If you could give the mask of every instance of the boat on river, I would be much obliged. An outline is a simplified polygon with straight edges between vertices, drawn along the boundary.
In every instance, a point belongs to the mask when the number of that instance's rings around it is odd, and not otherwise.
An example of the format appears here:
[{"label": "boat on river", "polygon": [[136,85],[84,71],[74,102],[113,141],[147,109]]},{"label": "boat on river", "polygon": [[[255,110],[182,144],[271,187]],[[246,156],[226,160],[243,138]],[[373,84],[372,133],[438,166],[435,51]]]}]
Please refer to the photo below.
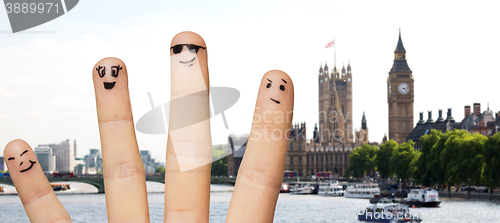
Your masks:
[{"label": "boat on river", "polygon": [[372,198],[376,195],[380,195],[380,189],[378,185],[379,184],[371,183],[355,183],[357,184],[352,184],[348,185],[345,191],[344,197],[349,198],[364,198],[368,199]]},{"label": "boat on river", "polygon": [[56,191],[66,191],[70,189],[70,185],[68,184],[64,184],[52,183],[50,184],[53,190]]},{"label": "boat on river", "polygon": [[344,195],[344,191],[342,186],[341,186],[337,180],[332,180],[330,181],[324,182],[320,182],[319,184],[319,188],[318,195],[325,196],[342,196]]},{"label": "boat on river", "polygon": [[440,205],[441,201],[440,201],[438,192],[434,189],[430,188],[426,188],[424,189],[411,189],[407,196],[407,199],[403,200],[400,200],[400,203],[418,207],[437,207]]},{"label": "boat on river", "polygon": [[293,183],[289,183],[290,185],[290,194],[298,195],[298,194],[302,195],[307,194],[317,194],[319,189],[318,184],[319,183],[313,182],[295,182],[292,184]]},{"label": "boat on river", "polygon": [[378,200],[378,202],[369,206],[364,210],[360,211],[358,215],[358,220],[363,221],[379,222],[396,223],[402,222],[413,223],[422,221],[420,217],[415,215],[411,214],[408,205],[396,203],[393,203],[391,200],[384,198]]},{"label": "boat on river", "polygon": [[289,193],[290,191],[290,185],[288,183],[284,183],[284,181],[281,186],[280,193]]}]

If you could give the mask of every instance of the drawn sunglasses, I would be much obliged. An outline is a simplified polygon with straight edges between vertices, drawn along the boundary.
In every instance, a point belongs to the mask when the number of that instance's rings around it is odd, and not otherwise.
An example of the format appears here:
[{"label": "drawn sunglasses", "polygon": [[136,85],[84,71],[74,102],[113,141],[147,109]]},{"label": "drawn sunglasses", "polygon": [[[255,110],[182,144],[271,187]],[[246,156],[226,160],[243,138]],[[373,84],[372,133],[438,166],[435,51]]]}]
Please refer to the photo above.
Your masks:
[{"label": "drawn sunglasses", "polygon": [[176,54],[182,53],[181,52],[184,46],[186,46],[190,52],[198,53],[196,52],[198,52],[200,48],[205,49],[207,48],[205,47],[204,47],[192,44],[180,44],[173,46],[169,49],[173,49],[173,53]]}]

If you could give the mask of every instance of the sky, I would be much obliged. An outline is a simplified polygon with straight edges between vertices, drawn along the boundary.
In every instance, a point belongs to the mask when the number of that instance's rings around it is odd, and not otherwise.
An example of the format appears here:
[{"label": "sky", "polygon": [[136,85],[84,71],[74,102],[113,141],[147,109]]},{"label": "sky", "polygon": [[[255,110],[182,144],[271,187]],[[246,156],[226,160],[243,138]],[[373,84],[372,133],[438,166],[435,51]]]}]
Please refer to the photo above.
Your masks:
[{"label": "sky", "polygon": [[[495,112],[500,111],[500,103],[496,94],[499,77],[497,66],[500,56],[499,1],[307,1],[141,1],[82,1],[66,14],[50,22],[13,35],[4,7],[0,12],[0,152],[13,139],[22,138],[32,146],[77,139],[79,157],[83,157],[92,148],[100,148],[100,143],[91,70],[96,62],[105,57],[118,57],[124,61],[128,69],[130,97],[135,121],[151,109],[147,92],[151,93],[154,104],[159,105],[170,100],[170,68],[169,49],[172,36],[183,31],[193,31],[204,37],[207,47],[211,87],[223,86],[236,88],[241,94],[238,102],[225,112],[229,128],[225,130],[221,115],[211,119],[213,144],[226,144],[228,133],[249,134],[260,80],[265,72],[275,69],[283,70],[290,75],[295,87],[294,123],[306,122],[307,137],[311,139],[314,124],[318,122],[318,71],[321,64],[333,68],[334,61],[339,69],[349,62],[352,68],[353,80],[353,125],[360,129],[362,114],[366,114],[370,141],[379,142],[388,133],[387,78],[393,63],[394,53],[400,30],[409,66],[413,72],[415,82],[414,123],[418,122],[419,112],[433,111],[433,119],[437,118],[438,109],[452,108],[454,118],[459,121],[464,117],[464,106],[479,102],[483,112],[488,106]],[[154,158],[165,162],[166,135],[148,135],[136,131],[139,149],[150,150]],[[334,48],[325,49],[325,44],[335,39],[336,62],[334,56]]]}]

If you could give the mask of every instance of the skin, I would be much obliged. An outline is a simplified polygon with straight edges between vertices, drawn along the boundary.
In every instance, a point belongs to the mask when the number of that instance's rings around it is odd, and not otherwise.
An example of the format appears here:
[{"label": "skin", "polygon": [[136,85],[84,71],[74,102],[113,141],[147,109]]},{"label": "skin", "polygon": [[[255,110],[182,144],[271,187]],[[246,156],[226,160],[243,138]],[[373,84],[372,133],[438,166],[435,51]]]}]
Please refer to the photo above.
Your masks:
[{"label": "skin", "polygon": [[[33,151],[25,141],[21,140],[15,140],[6,145],[4,152],[7,167],[25,210],[31,222],[70,222],[71,220],[69,215],[57,198],[53,190],[43,172]],[[31,169],[24,172],[19,172],[29,167],[29,160],[36,162]],[[22,156],[19,155],[27,150],[29,151]],[[9,156],[16,158],[12,160],[8,160]],[[21,161],[23,161],[23,165],[19,165]]]},{"label": "skin", "polygon": [[[294,92],[292,80],[286,73],[278,70],[271,70],[263,76],[259,89],[251,132],[246,151],[240,169],[227,215],[226,222],[272,222],[284,171],[289,131],[292,123]],[[128,88],[128,74],[125,64],[118,58],[104,58],[95,65],[92,73],[96,98],[96,103],[103,158],[106,205],[108,222],[149,222],[149,215],[144,170],[136,140]],[[164,222],[209,222],[211,154],[210,119],[195,124],[169,131],[166,155],[165,196]],[[14,140],[7,145],[4,151],[4,157],[16,157],[6,162],[12,179],[31,222],[71,222],[70,217],[53,192],[32,150],[27,143],[21,140]],[[182,97],[186,104],[182,105],[171,105],[169,126],[180,123],[194,115],[203,117],[209,113],[208,99],[209,79],[207,60],[207,49],[200,49],[197,54],[173,54],[171,49],[171,82],[172,86],[171,95],[172,100]],[[171,47],[178,44],[193,44],[206,47],[204,40],[198,34],[191,32],[181,32],[172,39]],[[123,66],[117,77],[111,77],[111,66]],[[106,67],[106,75],[101,78],[96,69],[100,66]],[[105,89],[103,82],[117,81],[112,89]],[[198,114],[188,114],[187,108],[197,106],[195,110]],[[28,171],[20,172],[30,166],[29,160],[36,162]],[[178,62],[192,60],[193,56],[197,57],[190,64]],[[197,92],[201,92],[191,97],[185,97]],[[268,86],[270,79],[273,85]],[[20,156],[25,150],[29,151]]]}]

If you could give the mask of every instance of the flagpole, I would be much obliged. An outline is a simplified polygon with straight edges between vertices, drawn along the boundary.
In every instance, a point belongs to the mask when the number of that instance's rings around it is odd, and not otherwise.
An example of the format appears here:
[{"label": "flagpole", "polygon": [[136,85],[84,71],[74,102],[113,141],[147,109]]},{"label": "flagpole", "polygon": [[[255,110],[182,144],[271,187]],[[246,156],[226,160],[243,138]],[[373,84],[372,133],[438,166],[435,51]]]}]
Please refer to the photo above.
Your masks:
[{"label": "flagpole", "polygon": [[336,45],[335,36],[334,38],[334,45],[333,43],[334,47],[334,69],[336,66]]}]

